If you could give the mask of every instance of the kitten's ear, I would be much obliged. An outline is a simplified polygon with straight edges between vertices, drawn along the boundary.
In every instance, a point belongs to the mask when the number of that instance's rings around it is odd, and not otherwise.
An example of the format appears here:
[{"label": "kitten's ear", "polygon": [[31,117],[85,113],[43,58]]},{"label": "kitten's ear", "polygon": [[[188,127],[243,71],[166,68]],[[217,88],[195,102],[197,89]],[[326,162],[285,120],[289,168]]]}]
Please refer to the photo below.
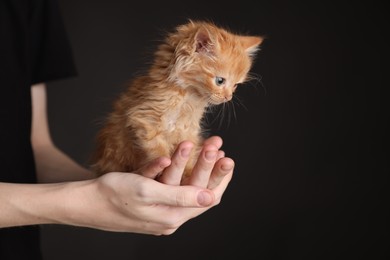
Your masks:
[{"label": "kitten's ear", "polygon": [[244,48],[249,55],[251,55],[255,54],[256,51],[258,51],[260,44],[263,42],[264,38],[257,36],[240,36],[240,41],[241,41]]},{"label": "kitten's ear", "polygon": [[201,53],[212,53],[213,51],[213,45],[214,45],[209,32],[206,28],[200,27],[195,36],[195,48],[196,52]]}]

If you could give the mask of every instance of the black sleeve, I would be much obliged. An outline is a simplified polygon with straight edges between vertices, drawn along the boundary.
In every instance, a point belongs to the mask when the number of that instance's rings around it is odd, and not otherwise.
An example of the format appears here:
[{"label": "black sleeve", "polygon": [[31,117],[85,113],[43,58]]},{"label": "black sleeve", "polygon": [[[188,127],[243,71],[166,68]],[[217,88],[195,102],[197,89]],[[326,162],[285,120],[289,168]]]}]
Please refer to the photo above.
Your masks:
[{"label": "black sleeve", "polygon": [[31,82],[32,84],[64,78],[77,75],[77,71],[75,65],[72,51],[70,43],[62,18],[62,16],[59,4],[56,0],[32,0],[34,1],[29,1],[31,4],[29,12],[30,28],[29,27],[30,39],[30,53]]}]

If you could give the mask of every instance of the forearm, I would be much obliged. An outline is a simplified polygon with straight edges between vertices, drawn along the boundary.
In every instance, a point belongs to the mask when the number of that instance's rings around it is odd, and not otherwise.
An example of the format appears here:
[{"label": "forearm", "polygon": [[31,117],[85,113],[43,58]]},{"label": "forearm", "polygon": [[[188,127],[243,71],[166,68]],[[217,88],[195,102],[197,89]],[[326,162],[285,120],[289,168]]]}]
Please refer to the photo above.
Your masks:
[{"label": "forearm", "polygon": [[31,87],[32,103],[33,112],[32,123],[31,142],[33,147],[37,170],[37,175],[39,182],[49,183],[58,182],[82,180],[94,178],[95,176],[92,172],[80,165],[56,147],[51,138],[47,119],[46,106],[46,95],[45,84],[38,84]]},{"label": "forearm", "polygon": [[83,167],[67,155],[55,147],[54,145],[49,144],[47,145],[34,146],[34,153],[36,164],[38,181],[42,183],[49,183],[69,181],[74,181],[91,179],[97,177],[91,171]]},{"label": "forearm", "polygon": [[54,184],[20,184],[0,183],[0,227],[22,226],[26,225],[45,224],[65,223],[69,222],[70,217],[72,210],[76,205],[71,205],[73,200],[71,193],[84,185],[88,184],[88,180],[84,182]]}]

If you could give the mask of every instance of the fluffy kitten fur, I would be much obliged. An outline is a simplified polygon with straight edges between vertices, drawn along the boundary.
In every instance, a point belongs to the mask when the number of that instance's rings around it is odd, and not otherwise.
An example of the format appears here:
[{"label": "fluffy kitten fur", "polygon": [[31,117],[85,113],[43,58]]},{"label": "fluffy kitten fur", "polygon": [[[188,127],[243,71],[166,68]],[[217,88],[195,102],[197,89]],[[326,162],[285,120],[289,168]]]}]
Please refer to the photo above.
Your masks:
[{"label": "fluffy kitten fur", "polygon": [[97,146],[93,164],[93,168],[98,175],[114,171],[131,172],[141,167],[153,159],[163,156],[171,157],[178,144],[184,140],[192,141],[195,145],[185,173],[188,177],[191,171],[203,142],[202,127],[202,120],[205,110],[208,106],[215,105],[230,101],[238,84],[246,81],[253,62],[253,57],[262,41],[261,37],[234,34],[209,22],[199,21],[189,21],[188,23],[178,26],[174,32],[170,33],[154,53],[154,60],[146,75],[135,78],[115,102],[113,110],[109,115],[105,124],[100,130],[97,137]]}]

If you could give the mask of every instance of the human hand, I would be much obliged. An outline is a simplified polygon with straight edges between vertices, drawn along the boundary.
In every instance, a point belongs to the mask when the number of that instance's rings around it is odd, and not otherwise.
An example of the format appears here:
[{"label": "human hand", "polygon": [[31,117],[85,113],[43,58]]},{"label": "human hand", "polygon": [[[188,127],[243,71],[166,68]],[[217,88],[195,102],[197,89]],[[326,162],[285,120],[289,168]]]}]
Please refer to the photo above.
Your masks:
[{"label": "human hand", "polygon": [[[74,189],[82,193],[75,192],[71,194],[81,201],[72,206],[72,217],[68,221],[72,224],[113,231],[130,232],[159,235],[168,235],[174,233],[182,224],[206,211],[219,203],[226,188],[231,179],[233,173],[234,163],[230,158],[225,158],[223,152],[219,150],[223,141],[218,137],[212,137],[206,141],[195,167],[191,177],[180,182],[187,157],[183,155],[182,150],[193,148],[190,142],[183,142],[178,148],[171,160],[167,158],[159,158],[141,169],[138,174],[132,173],[108,173],[97,179],[86,182],[79,182],[86,185],[83,189]],[[162,171],[159,181],[153,179]],[[205,154],[212,155],[210,160]]]}]

